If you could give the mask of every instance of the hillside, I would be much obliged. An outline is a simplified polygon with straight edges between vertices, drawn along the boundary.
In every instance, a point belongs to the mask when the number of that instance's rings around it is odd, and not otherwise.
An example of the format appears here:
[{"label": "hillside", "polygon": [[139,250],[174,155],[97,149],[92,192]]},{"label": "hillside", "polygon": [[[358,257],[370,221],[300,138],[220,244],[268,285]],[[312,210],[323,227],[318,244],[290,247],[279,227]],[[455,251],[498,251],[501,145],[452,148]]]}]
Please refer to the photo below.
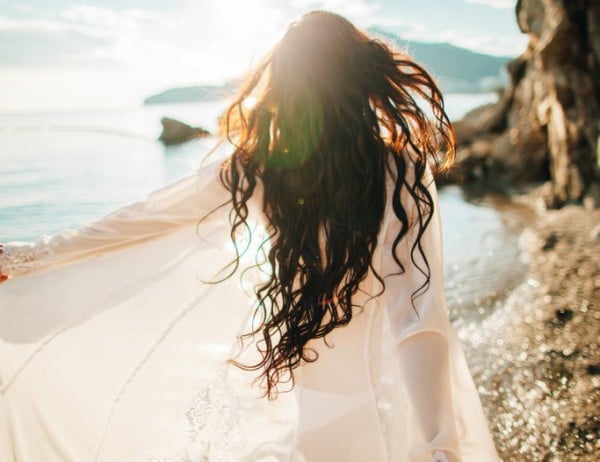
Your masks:
[{"label": "hillside", "polygon": [[[374,27],[369,29],[370,33],[383,39],[394,43],[407,51],[435,77],[444,92],[473,92],[490,91],[506,84],[507,79],[504,67],[512,58],[486,55],[445,43],[429,43],[403,40],[399,36],[380,28]],[[221,86],[213,85],[181,87],[169,89],[145,99],[143,104],[192,102],[216,100],[230,95],[239,82],[235,80]]]},{"label": "hillside", "polygon": [[202,101],[213,101],[230,96],[237,86],[238,81],[230,81],[223,85],[209,85],[181,87],[172,88],[148,97],[144,99],[144,104],[179,103]]},{"label": "hillside", "polygon": [[512,58],[487,55],[462,48],[446,43],[430,43],[405,40],[394,34],[373,26],[369,32],[395,44],[404,49],[419,63],[423,65],[438,81],[445,92],[472,92],[493,90],[499,86],[504,86],[508,81],[505,67]]}]

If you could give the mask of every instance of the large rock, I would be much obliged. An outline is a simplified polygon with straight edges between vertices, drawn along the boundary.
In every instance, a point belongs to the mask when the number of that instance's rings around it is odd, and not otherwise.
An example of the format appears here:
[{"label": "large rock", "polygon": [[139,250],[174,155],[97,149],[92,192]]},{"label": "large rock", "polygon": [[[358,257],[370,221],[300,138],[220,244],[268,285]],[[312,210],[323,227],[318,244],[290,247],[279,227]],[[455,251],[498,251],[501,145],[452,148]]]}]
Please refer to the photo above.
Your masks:
[{"label": "large rock", "polygon": [[159,140],[163,142],[166,145],[175,145],[183,143],[192,139],[210,136],[210,132],[198,127],[193,127],[175,119],[165,117],[160,120],[163,128]]},{"label": "large rock", "polygon": [[[551,206],[560,206],[568,202],[581,201],[591,187],[599,181],[600,149],[600,2],[585,0],[519,0],[516,9],[519,28],[531,38],[524,54],[509,64],[510,84],[497,103],[474,110],[455,123],[459,154],[458,173],[454,174],[455,179],[467,181],[481,181],[490,185],[545,181],[549,180],[547,203]],[[481,142],[492,147],[483,149]]]}]

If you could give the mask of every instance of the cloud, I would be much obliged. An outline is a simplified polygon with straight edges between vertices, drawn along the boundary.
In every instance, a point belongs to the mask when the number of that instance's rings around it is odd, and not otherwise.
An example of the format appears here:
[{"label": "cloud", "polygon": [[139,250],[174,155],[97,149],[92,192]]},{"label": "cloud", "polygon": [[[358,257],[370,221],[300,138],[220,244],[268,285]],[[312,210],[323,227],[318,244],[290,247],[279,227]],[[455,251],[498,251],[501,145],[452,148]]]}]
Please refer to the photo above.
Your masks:
[{"label": "cloud", "polygon": [[106,40],[95,38],[77,31],[51,31],[42,29],[30,30],[25,33],[19,30],[0,30],[0,65],[5,66],[39,67],[58,66],[72,66],[80,64],[89,65],[103,65],[90,51],[110,44]]},{"label": "cloud", "polygon": [[[31,96],[29,100],[43,102],[43,108],[97,105],[134,104],[150,94],[172,86],[219,82],[236,77],[248,70],[254,61],[268,49],[289,23],[290,18],[275,0],[201,2],[190,0],[170,9],[159,12],[140,9],[114,9],[85,5],[73,5],[59,10],[40,12],[23,17],[0,14],[0,89],[13,88],[12,93]],[[11,99],[4,94],[0,98],[0,110],[13,110],[19,107],[16,97]],[[61,93],[54,99],[50,98],[51,93]],[[69,86],[56,83],[69,82]]]},{"label": "cloud", "polygon": [[425,37],[429,37],[429,28],[422,23],[398,18],[379,18],[373,22],[373,26],[382,28],[388,31],[396,34],[401,38],[407,40],[421,40]]},{"label": "cloud", "polygon": [[110,63],[128,66],[176,65],[184,67],[189,60],[204,61],[213,59],[222,60],[219,54],[227,53],[238,47],[243,52],[247,52],[259,37],[268,34],[270,25],[282,22],[275,10],[267,8],[266,2],[257,1],[250,4],[233,0],[226,0],[205,5],[190,1],[170,10],[159,13],[147,10],[127,8],[118,10],[86,5],[72,5],[51,15],[20,18],[0,16],[0,66],[13,65],[39,66],[58,65],[68,62],[73,65]]},{"label": "cloud", "polygon": [[147,20],[147,15],[140,15],[137,10],[124,10],[120,12],[80,5],[70,7],[53,15],[19,18],[0,16],[0,66],[20,65],[30,67],[41,67],[57,65],[90,65],[95,66],[110,63],[114,64],[119,58],[111,52],[119,41],[130,38],[139,26],[142,20]]},{"label": "cloud", "polygon": [[128,28],[135,27],[146,21],[150,21],[159,19],[159,14],[155,12],[144,10],[129,8],[116,11],[104,8],[86,5],[74,5],[60,12],[59,16],[64,19],[76,23],[82,23],[106,29],[111,28]]},{"label": "cloud", "polygon": [[97,48],[109,45],[111,39],[105,34],[95,33],[95,29],[81,24],[72,24],[61,21],[41,17],[17,19],[4,16],[0,16],[0,66],[12,66],[41,67],[57,65],[99,64],[93,52]]},{"label": "cloud", "polygon": [[450,43],[454,45],[481,53],[483,53],[500,56],[517,56],[525,50],[528,40],[525,35],[515,37],[511,36],[504,36],[478,35],[466,36],[458,34],[455,30],[448,29],[440,32],[435,38],[435,41]]},{"label": "cloud", "polygon": [[373,18],[373,14],[382,7],[380,3],[368,0],[292,0],[291,5],[296,8],[306,11],[311,10],[324,10],[334,12],[348,18],[349,20],[358,22],[362,24],[370,25]]},{"label": "cloud", "polygon": [[516,7],[516,0],[465,0],[467,3],[478,4],[500,9],[508,9]]},{"label": "cloud", "polygon": [[[68,98],[83,106],[92,96],[106,104],[120,104],[126,98],[128,103],[141,100],[145,96],[172,86],[219,82],[239,76],[249,69],[282,34],[291,20],[310,9],[325,9],[341,14],[362,28],[377,25],[408,39],[434,40],[443,39],[457,45],[494,54],[515,55],[524,48],[516,39],[482,36],[464,36],[464,31],[440,33],[425,20],[421,23],[390,15],[384,0],[224,0],[209,2],[183,0],[168,9],[125,8],[84,5],[75,1],[57,9],[42,8],[26,9],[18,13],[0,7],[0,88],[10,88],[14,94],[19,86],[23,95],[31,93],[41,98],[59,85],[65,102]],[[505,8],[514,6],[514,0],[465,0]],[[6,97],[11,95],[3,94],[0,98],[1,109],[7,107]],[[19,106],[15,95],[13,107]]]}]

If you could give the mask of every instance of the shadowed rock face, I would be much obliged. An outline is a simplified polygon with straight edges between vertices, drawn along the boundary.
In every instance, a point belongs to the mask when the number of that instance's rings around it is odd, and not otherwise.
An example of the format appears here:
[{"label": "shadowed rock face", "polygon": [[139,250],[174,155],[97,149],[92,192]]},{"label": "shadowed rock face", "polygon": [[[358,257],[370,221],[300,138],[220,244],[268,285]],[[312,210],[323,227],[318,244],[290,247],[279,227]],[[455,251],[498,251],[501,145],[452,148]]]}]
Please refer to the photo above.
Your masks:
[{"label": "shadowed rock face", "polygon": [[580,202],[595,186],[599,179],[600,142],[600,2],[593,0],[520,0],[516,7],[517,19],[520,29],[529,36],[529,45],[524,54],[509,64],[510,84],[496,104],[476,109],[455,123],[458,145],[458,167],[448,181],[483,182],[489,185],[504,187],[515,184],[550,180],[545,187],[545,198],[548,206],[557,207],[569,202]]},{"label": "shadowed rock face", "polygon": [[163,127],[162,133],[158,139],[166,145],[175,145],[180,144],[195,138],[210,136],[209,132],[201,128],[190,126],[177,120],[165,117],[160,120]]}]

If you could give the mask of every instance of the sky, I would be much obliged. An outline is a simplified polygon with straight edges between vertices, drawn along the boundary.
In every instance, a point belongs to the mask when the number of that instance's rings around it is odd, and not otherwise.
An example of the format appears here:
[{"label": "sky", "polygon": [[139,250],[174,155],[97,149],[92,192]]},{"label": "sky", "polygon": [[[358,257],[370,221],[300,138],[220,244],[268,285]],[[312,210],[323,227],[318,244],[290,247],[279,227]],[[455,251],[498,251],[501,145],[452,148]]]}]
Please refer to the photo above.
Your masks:
[{"label": "sky", "polygon": [[516,56],[524,50],[527,40],[515,24],[515,0],[188,0],[0,0],[0,113],[54,111],[130,107],[140,104],[145,97],[171,87],[204,84],[216,84],[244,74],[282,36],[290,22],[306,11],[324,9],[341,14],[362,28],[376,25],[409,39],[431,42],[447,42],[476,51],[497,55]]}]

